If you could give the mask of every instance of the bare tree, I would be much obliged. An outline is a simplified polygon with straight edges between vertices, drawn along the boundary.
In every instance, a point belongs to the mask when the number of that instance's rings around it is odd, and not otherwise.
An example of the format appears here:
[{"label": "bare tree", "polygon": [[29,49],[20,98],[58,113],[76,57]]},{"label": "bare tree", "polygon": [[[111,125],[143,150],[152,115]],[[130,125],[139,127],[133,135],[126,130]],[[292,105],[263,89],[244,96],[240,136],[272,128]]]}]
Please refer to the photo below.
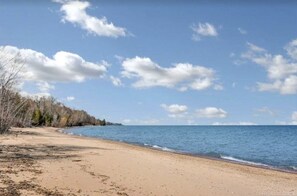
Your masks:
[{"label": "bare tree", "polygon": [[26,99],[21,97],[16,90],[16,86],[19,82],[20,76],[19,74],[22,68],[22,64],[20,62],[19,54],[12,56],[4,52],[4,48],[0,48],[0,134],[8,132],[11,127],[15,123],[20,112],[26,103]]},{"label": "bare tree", "polygon": [[0,134],[7,133],[12,126],[22,127],[35,126],[46,126],[63,127],[72,126],[95,125],[106,125],[105,120],[102,121],[90,115],[86,112],[82,110],[77,110],[67,107],[63,104],[58,102],[52,97],[43,97],[34,99],[33,97],[24,97],[19,95],[17,87],[21,79],[21,73],[24,61],[22,59],[20,54],[16,54],[12,55],[5,52],[5,47],[0,47]]}]

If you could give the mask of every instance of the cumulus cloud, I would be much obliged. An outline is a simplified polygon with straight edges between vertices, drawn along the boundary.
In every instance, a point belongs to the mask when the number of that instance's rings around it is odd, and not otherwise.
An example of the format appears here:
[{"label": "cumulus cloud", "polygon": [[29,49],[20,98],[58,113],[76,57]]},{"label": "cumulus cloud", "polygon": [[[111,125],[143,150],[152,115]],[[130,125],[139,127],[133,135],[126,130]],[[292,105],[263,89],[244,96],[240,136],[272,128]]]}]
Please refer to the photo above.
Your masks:
[{"label": "cumulus cloud", "polygon": [[98,78],[103,76],[107,70],[107,62],[94,63],[86,61],[78,55],[73,53],[62,51],[57,52],[52,58],[48,57],[41,53],[30,49],[20,49],[16,47],[12,46],[2,46],[0,49],[0,55],[1,59],[10,58],[16,56],[23,65],[22,73],[21,74],[24,79],[27,80],[42,82],[49,87],[43,87],[46,88],[53,88],[44,82],[47,82],[81,82],[88,78]]},{"label": "cumulus cloud", "polygon": [[196,111],[198,117],[201,118],[223,118],[227,117],[227,112],[220,108],[212,107],[205,107],[207,108],[199,109]]},{"label": "cumulus cloud", "polygon": [[172,105],[161,104],[161,107],[166,111],[169,113],[168,116],[174,118],[178,117],[182,117],[187,113],[188,107],[185,105],[172,104]]},{"label": "cumulus cloud", "polygon": [[75,100],[75,97],[71,96],[70,96],[66,97],[67,102],[68,101],[72,101]]},{"label": "cumulus cloud", "polygon": [[138,88],[160,87],[175,88],[181,91],[185,91],[189,89],[197,90],[201,90],[206,89],[212,87],[217,90],[221,90],[223,88],[216,86],[215,81],[215,70],[201,66],[196,66],[191,64],[185,63],[178,63],[171,67],[166,68],[161,66],[154,62],[149,58],[144,58],[136,56],[135,58],[128,58],[123,61],[122,66],[123,67],[122,76],[131,79],[136,79],[136,82],[132,83],[133,87]]},{"label": "cumulus cloud", "polygon": [[123,85],[121,79],[113,76],[110,76],[110,80],[111,80],[113,85],[116,86],[122,86]]},{"label": "cumulus cloud", "polygon": [[269,54],[266,50],[253,44],[248,43],[248,51],[242,54],[242,57],[251,61],[265,68],[268,76],[269,82],[258,82],[257,85],[259,91],[271,91],[278,92],[282,94],[297,94],[297,39],[287,44],[285,48],[289,57],[287,58],[280,54],[276,55]]},{"label": "cumulus cloud", "polygon": [[264,83],[258,82],[258,90],[261,91],[269,91],[273,92],[277,91],[281,93],[282,94],[296,94],[297,92],[297,77],[296,75],[292,75],[282,80],[277,80],[272,83]]},{"label": "cumulus cloud", "polygon": [[62,22],[69,22],[74,24],[94,35],[101,36],[111,37],[116,38],[122,36],[127,36],[128,34],[125,28],[115,26],[113,23],[108,21],[106,17],[99,18],[89,15],[86,10],[92,5],[87,1],[77,1],[79,0],[69,1],[56,0],[53,2],[61,3],[62,5],[60,9],[60,10],[63,14]]},{"label": "cumulus cloud", "polygon": [[211,24],[206,22],[207,23],[201,23],[192,25],[191,28],[193,30],[192,39],[195,41],[200,41],[201,39],[201,37],[214,37],[218,36],[218,33],[214,25]]},{"label": "cumulus cloud", "polygon": [[[12,46],[0,46],[0,61],[6,61],[7,59],[16,58],[16,62],[18,62],[22,68],[20,72],[21,82],[29,81],[34,82],[37,87],[41,92],[36,95],[32,95],[32,96],[49,95],[49,91],[55,89],[54,84],[58,82],[82,82],[87,79],[103,77],[107,70],[108,65],[106,62],[96,63],[88,62],[78,55],[73,53],[62,51],[57,52],[52,58],[45,55],[39,52],[29,49],[20,49],[16,47]],[[22,94],[26,95],[31,96],[29,93],[25,92]]]},{"label": "cumulus cloud", "polygon": [[296,60],[297,60],[297,39],[293,40],[285,46],[285,49],[290,57]]}]

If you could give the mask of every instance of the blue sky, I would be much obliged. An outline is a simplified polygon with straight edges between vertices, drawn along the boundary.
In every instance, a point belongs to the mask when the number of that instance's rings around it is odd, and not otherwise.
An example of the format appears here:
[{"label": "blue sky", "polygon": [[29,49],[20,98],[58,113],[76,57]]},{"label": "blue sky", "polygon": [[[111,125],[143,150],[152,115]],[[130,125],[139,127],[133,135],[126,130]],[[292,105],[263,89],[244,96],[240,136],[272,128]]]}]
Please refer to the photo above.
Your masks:
[{"label": "blue sky", "polygon": [[18,53],[25,63],[22,84],[18,87],[25,96],[39,95],[52,96],[69,106],[87,111],[96,117],[127,124],[297,124],[297,47],[296,4],[291,3],[275,4],[232,4],[227,5],[212,3],[207,4],[191,3],[138,3],[132,1],[126,5],[101,1],[78,1],[56,0],[37,3],[0,3],[0,39],[1,53],[14,55]]}]

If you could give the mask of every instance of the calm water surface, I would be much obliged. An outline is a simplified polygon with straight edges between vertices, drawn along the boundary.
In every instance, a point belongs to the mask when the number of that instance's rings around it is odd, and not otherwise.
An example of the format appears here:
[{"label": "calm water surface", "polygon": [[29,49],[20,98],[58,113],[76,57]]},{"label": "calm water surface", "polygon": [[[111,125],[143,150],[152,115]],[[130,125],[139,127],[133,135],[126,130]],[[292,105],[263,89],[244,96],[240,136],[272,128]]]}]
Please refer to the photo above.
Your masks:
[{"label": "calm water surface", "polygon": [[238,162],[255,165],[271,167],[289,170],[297,170],[297,126],[117,126],[91,127],[83,127],[67,129],[65,132],[72,134],[105,139],[125,142],[158,149],[166,151],[172,151],[182,153],[189,153],[193,155],[201,155],[225,159]]}]

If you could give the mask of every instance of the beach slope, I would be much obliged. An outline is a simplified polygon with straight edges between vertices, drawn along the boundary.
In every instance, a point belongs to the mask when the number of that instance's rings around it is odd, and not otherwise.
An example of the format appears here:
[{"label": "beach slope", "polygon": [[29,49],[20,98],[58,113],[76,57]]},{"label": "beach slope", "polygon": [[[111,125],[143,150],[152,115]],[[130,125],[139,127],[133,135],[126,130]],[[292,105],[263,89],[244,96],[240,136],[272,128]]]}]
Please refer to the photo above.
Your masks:
[{"label": "beach slope", "polygon": [[127,144],[101,140],[68,135],[59,132],[54,128],[14,128],[13,134],[0,136],[0,195],[120,195],[178,195],[182,196],[203,195],[297,195],[297,174],[288,173],[236,164],[218,160],[213,160],[159,151]]}]

